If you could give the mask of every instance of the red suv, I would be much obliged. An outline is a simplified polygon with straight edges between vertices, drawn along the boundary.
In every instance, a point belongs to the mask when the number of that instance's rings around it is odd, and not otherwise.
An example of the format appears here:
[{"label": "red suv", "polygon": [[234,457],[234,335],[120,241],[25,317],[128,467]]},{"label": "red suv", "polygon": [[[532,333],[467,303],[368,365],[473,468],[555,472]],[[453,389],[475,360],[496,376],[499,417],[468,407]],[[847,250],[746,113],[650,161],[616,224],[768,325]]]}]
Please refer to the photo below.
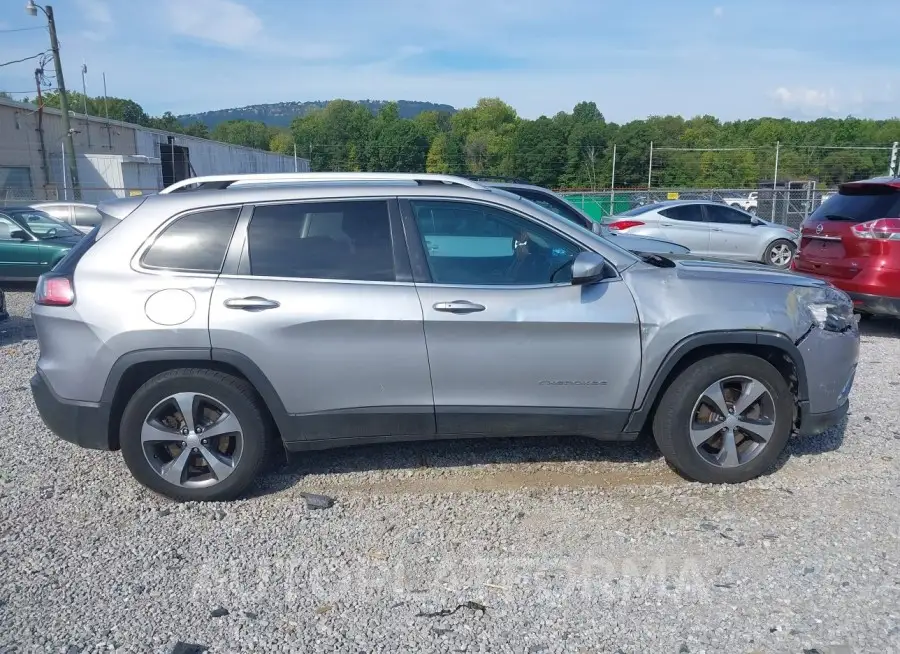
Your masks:
[{"label": "red suv", "polygon": [[857,310],[862,314],[900,316],[900,178],[873,179],[842,184],[837,195],[829,198],[801,224],[800,248],[792,264],[795,271],[827,280],[850,295]]}]

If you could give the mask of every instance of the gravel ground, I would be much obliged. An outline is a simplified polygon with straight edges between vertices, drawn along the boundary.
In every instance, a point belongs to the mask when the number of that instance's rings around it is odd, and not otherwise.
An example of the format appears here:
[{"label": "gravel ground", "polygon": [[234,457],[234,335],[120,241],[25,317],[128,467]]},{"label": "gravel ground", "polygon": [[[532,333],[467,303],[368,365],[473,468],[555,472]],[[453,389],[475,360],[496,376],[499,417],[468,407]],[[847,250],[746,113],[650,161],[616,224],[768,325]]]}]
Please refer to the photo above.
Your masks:
[{"label": "gravel ground", "polygon": [[[860,370],[847,423],[817,438],[794,441],[774,473],[739,487],[708,487],[676,478],[650,444],[621,445],[543,439],[383,446],[310,454],[263,479],[252,497],[230,504],[175,504],[148,493],[133,482],[118,454],[84,451],[56,439],[41,424],[27,388],[38,352],[29,321],[30,294],[9,293],[11,319],[0,330],[0,651],[100,651],[173,652],[180,642],[215,651],[464,652],[779,653],[900,652],[900,522],[898,476],[900,469],[900,323],[877,321],[865,326]],[[303,492],[322,492],[337,499],[333,508],[314,512],[305,507]]]}]

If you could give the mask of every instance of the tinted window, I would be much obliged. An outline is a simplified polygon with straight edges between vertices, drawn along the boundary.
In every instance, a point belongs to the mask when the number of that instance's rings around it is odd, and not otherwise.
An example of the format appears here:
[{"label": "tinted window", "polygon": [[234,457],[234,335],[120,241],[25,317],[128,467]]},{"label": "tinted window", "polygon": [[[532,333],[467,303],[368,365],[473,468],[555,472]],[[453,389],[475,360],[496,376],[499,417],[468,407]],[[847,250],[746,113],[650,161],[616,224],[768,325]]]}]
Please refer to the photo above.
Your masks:
[{"label": "tinted window", "polygon": [[616,215],[625,216],[633,216],[638,215],[654,210],[659,209],[661,205],[657,203],[653,203],[651,204],[643,205],[634,207],[626,211],[622,212]]},{"label": "tinted window", "polygon": [[744,225],[751,226],[752,216],[725,206],[711,204],[706,206],[707,215],[709,221],[721,224]]},{"label": "tinted window", "polygon": [[589,222],[574,209],[563,200],[551,195],[531,190],[512,188],[509,190],[522,196],[562,217],[567,220],[586,227],[590,228]]},{"label": "tinted window", "polygon": [[167,227],[156,239],[142,257],[142,264],[146,267],[206,273],[217,273],[221,270],[239,213],[239,208],[222,208],[188,214],[178,219]]},{"label": "tinted window", "polygon": [[814,221],[835,220],[844,220],[850,222],[864,222],[880,218],[893,217],[900,217],[900,190],[884,185],[860,185],[856,187],[845,187],[841,189],[840,193],[831,197],[823,203],[811,214],[810,219]]},{"label": "tinted window", "polygon": [[386,201],[344,201],[346,202],[301,203],[260,206],[255,209],[248,230],[249,261],[251,274],[261,276],[319,279],[374,281],[392,281],[396,279],[388,209]]},{"label": "tinted window", "polygon": [[483,285],[538,285],[571,281],[571,264],[581,248],[548,229],[522,217],[500,209],[473,203],[441,201],[411,201],[433,281],[444,284]]},{"label": "tinted window", "polygon": [[666,217],[677,220],[691,222],[703,222],[702,205],[677,205],[660,210],[659,213]]}]

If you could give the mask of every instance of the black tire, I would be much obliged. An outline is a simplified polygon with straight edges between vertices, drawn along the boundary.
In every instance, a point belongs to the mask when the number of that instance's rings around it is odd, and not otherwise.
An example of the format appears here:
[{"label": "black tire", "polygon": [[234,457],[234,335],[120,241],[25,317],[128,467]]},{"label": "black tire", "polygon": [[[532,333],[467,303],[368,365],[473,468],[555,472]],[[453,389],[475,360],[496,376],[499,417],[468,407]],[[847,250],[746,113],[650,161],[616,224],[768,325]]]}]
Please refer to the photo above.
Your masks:
[{"label": "black tire", "polygon": [[[202,369],[174,369],[155,376],[141,386],[134,394],[127,405],[121,421],[120,442],[124,460],[135,479],[143,485],[157,493],[177,501],[229,501],[243,494],[252,484],[267,462],[272,436],[264,407],[253,387],[244,380],[225,373]],[[197,393],[221,400],[240,422],[243,443],[240,458],[229,475],[213,485],[204,487],[186,488],[163,479],[148,463],[141,441],[141,430],[147,416],[156,405],[175,393]]]},{"label": "black tire", "polygon": [[[787,239],[777,239],[768,245],[765,251],[763,259],[765,264],[781,269],[789,269],[796,254],[796,245]],[[776,246],[787,246],[790,250],[790,258],[786,264],[780,265],[773,263],[771,259],[772,253]]]},{"label": "black tire", "polygon": [[[669,464],[681,475],[691,480],[706,483],[741,483],[757,477],[771,468],[784,449],[792,432],[794,412],[794,400],[788,383],[776,368],[761,358],[746,354],[731,353],[712,356],[694,363],[681,372],[666,389],[654,415],[653,424],[654,439]],[[733,376],[746,376],[762,382],[772,397],[776,410],[774,431],[768,442],[755,457],[743,464],[728,468],[715,465],[707,460],[692,446],[689,427],[695,403],[709,386],[717,381]]]}]

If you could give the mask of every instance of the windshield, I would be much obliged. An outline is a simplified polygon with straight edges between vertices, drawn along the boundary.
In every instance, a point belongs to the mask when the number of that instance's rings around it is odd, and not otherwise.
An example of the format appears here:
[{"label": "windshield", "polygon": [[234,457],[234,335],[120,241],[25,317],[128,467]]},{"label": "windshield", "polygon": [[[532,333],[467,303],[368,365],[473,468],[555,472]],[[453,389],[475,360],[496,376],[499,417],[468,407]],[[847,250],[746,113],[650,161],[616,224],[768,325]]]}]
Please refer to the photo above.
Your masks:
[{"label": "windshield", "polygon": [[42,240],[82,235],[80,232],[61,220],[55,218],[40,210],[16,210],[8,213],[12,218]]},{"label": "windshield", "polygon": [[550,216],[557,220],[563,219],[571,227],[595,239],[601,240],[605,246],[613,248],[617,251],[625,254],[631,257],[634,262],[636,255],[631,251],[613,243],[611,239],[595,233],[589,229],[586,228],[561,216],[557,213],[529,199],[509,191],[497,188],[490,188],[490,191],[496,193],[510,197],[522,202],[540,214]]}]

